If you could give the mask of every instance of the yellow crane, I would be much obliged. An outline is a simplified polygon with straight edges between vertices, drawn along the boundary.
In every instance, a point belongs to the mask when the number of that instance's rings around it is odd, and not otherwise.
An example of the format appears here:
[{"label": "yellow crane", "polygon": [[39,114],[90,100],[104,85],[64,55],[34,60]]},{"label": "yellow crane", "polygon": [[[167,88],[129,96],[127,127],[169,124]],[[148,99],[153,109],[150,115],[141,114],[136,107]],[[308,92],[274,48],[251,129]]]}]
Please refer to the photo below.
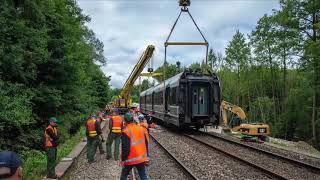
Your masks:
[{"label": "yellow crane", "polygon": [[[221,112],[223,120],[223,125],[227,127],[231,127],[232,132],[240,132],[240,133],[252,136],[257,136],[262,137],[270,135],[270,128],[268,124],[262,123],[244,123],[245,119],[246,119],[246,115],[242,108],[241,108],[226,101],[222,101],[221,104]],[[232,112],[237,116],[234,118],[229,122],[228,121],[228,112]]]},{"label": "yellow crane", "polygon": [[148,45],[146,49],[140,57],[137,64],[134,67],[124,85],[119,95],[119,98],[115,100],[114,105],[116,107],[117,107],[120,113],[124,113],[128,111],[128,110],[131,106],[132,102],[129,96],[130,92],[130,91],[136,80],[140,75],[144,68],[151,58],[155,49],[155,46],[153,45]]}]

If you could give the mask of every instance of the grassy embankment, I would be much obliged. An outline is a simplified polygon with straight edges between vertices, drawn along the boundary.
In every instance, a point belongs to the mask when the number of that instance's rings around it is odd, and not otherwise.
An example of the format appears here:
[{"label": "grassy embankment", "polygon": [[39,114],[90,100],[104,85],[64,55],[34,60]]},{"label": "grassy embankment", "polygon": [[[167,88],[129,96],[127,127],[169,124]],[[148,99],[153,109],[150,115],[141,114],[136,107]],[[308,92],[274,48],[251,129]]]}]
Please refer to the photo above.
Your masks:
[{"label": "grassy embankment", "polygon": [[[42,179],[42,178],[46,173],[46,169],[47,161],[45,152],[37,151],[30,151],[25,154],[24,153],[23,173],[23,179],[30,180]],[[72,150],[81,140],[85,135],[85,128],[81,127],[79,132],[78,132],[73,136],[68,139],[62,144],[58,146],[57,162],[59,162],[62,158],[67,156]]]}]

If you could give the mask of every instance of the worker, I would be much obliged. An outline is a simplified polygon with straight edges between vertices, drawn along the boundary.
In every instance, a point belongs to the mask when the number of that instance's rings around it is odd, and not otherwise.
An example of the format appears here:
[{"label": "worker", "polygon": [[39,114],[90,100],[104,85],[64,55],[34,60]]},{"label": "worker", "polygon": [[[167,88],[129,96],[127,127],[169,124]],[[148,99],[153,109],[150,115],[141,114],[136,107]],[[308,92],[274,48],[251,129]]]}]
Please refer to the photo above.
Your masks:
[{"label": "worker", "polygon": [[112,116],[110,120],[109,121],[109,128],[110,130],[107,138],[106,145],[107,154],[106,158],[109,159],[111,159],[112,153],[111,147],[113,143],[113,141],[115,142],[114,149],[114,160],[117,161],[119,160],[120,142],[120,138],[123,126],[123,122],[122,118],[118,113],[116,109],[114,109],[112,113]]},{"label": "worker", "polygon": [[146,163],[148,160],[148,145],[149,137],[147,131],[142,127],[133,123],[133,118],[132,114],[128,113],[126,113],[124,117],[125,120],[127,124],[122,133],[121,139],[122,141],[122,154],[121,158],[123,166],[121,174],[120,180],[126,180],[129,173],[133,167],[136,167],[141,180],[146,180],[148,179],[145,171],[145,167]]},{"label": "worker", "polygon": [[149,112],[146,118],[148,124],[150,125],[152,122],[152,114],[150,113]]},{"label": "worker", "polygon": [[142,127],[145,128],[148,132],[149,134],[149,128],[144,115],[142,114],[141,113],[138,117],[140,123],[138,124]]},{"label": "worker", "polygon": [[[103,142],[105,142],[105,140],[103,136],[103,134],[101,134],[100,136],[99,134],[98,141],[98,146],[100,154],[104,154],[105,152],[103,148]],[[102,117],[102,113],[99,111],[97,111],[96,114],[95,119],[96,117],[97,122],[98,120],[100,124],[102,121],[106,121],[107,120]]]},{"label": "worker", "polygon": [[147,119],[148,128],[155,128],[155,125],[152,120],[152,113],[149,113],[147,116],[146,121]]},{"label": "worker", "polygon": [[98,139],[102,132],[101,130],[100,123],[100,122],[93,117],[94,116],[92,116],[87,119],[86,127],[87,145],[87,155],[88,163],[90,163],[90,164],[95,162],[94,158],[98,144]]},{"label": "worker", "polygon": [[59,143],[58,129],[57,126],[59,122],[55,117],[51,117],[49,120],[49,124],[47,128],[45,130],[45,146],[47,158],[47,178],[55,178],[59,177],[57,176],[55,171],[56,161],[57,151],[57,147]]},{"label": "worker", "polygon": [[22,180],[22,162],[18,155],[14,152],[10,151],[3,151],[1,152],[0,153],[0,179],[3,180]]},{"label": "worker", "polygon": [[140,120],[138,116],[139,115],[135,113],[131,113],[133,117],[134,123],[136,123],[138,126],[140,124]]}]

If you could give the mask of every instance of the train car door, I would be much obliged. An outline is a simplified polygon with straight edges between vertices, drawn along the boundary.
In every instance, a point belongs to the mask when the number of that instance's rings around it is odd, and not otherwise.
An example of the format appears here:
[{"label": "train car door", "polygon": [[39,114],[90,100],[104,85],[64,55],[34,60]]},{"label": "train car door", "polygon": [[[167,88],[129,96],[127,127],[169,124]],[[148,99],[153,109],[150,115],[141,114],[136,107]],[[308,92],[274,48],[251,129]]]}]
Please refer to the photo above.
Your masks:
[{"label": "train car door", "polygon": [[192,112],[193,116],[202,115],[208,115],[208,87],[202,86],[196,86],[192,88]]},{"label": "train car door", "polygon": [[165,97],[165,112],[168,112],[168,103],[170,95],[170,87],[168,87],[166,88]]}]

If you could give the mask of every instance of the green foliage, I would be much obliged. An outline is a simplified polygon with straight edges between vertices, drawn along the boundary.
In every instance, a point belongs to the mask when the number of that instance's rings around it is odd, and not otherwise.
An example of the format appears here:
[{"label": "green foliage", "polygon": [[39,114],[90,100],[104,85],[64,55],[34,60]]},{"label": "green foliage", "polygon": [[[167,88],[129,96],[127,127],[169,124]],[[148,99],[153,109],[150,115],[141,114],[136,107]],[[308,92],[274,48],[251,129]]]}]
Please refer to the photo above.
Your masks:
[{"label": "green foliage", "polygon": [[227,48],[226,49],[226,62],[232,70],[233,69],[234,69],[239,72],[244,69],[246,68],[246,66],[250,63],[248,63],[250,59],[250,49],[248,43],[246,43],[246,39],[245,39],[243,34],[238,30],[237,30],[235,35],[234,35]]},{"label": "green foliage", "polygon": [[201,64],[197,62],[193,63],[189,66],[189,70],[190,69],[194,71],[198,69],[201,69]]},{"label": "green foliage", "polygon": [[[46,169],[47,161],[46,157],[45,152],[34,150],[30,150],[28,151],[24,151],[21,153],[24,160],[23,167],[23,174],[26,179],[42,179],[42,178],[46,173]],[[70,138],[63,144],[59,146],[57,156],[57,161],[60,161],[62,158],[67,156],[72,150],[85,136],[85,130],[84,125],[77,134]]]},{"label": "green foliage", "polygon": [[[166,65],[165,72],[165,79],[166,79],[170,78],[174,76],[180,72],[180,68],[178,68],[176,64],[170,64],[166,62],[165,67]],[[161,66],[157,68],[154,72],[157,73],[163,73],[163,66]],[[153,77],[159,82],[161,82],[163,77],[161,76],[159,77]]]},{"label": "green foliage", "polygon": [[[274,11],[272,15],[265,15],[259,19],[256,27],[249,36],[250,42],[248,47],[243,36],[238,30],[226,49],[226,57],[224,63],[218,70],[219,75],[222,87],[222,99],[235,103],[244,109],[249,121],[263,121],[267,123],[271,126],[273,136],[293,140],[302,140],[319,145],[320,135],[320,90],[320,65],[319,61],[320,53],[320,32],[318,27],[320,2],[311,0],[280,0],[280,10]],[[250,58],[250,50],[253,54]]]},{"label": "green foliage", "polygon": [[2,133],[0,137],[1,145],[0,149],[7,149],[20,152],[43,149],[43,132],[48,123],[47,119],[53,116],[57,117],[62,123],[59,128],[60,140],[64,142],[77,132],[82,124],[82,119],[102,107],[111,100],[109,85],[110,78],[105,76],[99,66],[106,64],[106,60],[103,55],[103,44],[96,38],[94,33],[84,25],[91,19],[83,13],[74,0],[30,0],[20,1],[2,0],[0,8],[0,123],[0,130],[11,133]]},{"label": "green foliage", "polygon": [[[225,61],[229,68],[229,69],[237,72],[237,80],[236,82],[237,86],[236,88],[241,91],[242,90],[242,86],[241,81],[243,78],[241,78],[242,71],[246,70],[251,58],[250,55],[251,57],[250,49],[248,43],[246,43],[246,39],[245,39],[243,34],[238,30],[237,30],[235,35],[234,35],[227,48],[226,49],[226,56]],[[240,96],[238,92],[236,92],[236,103],[240,105]]]}]

